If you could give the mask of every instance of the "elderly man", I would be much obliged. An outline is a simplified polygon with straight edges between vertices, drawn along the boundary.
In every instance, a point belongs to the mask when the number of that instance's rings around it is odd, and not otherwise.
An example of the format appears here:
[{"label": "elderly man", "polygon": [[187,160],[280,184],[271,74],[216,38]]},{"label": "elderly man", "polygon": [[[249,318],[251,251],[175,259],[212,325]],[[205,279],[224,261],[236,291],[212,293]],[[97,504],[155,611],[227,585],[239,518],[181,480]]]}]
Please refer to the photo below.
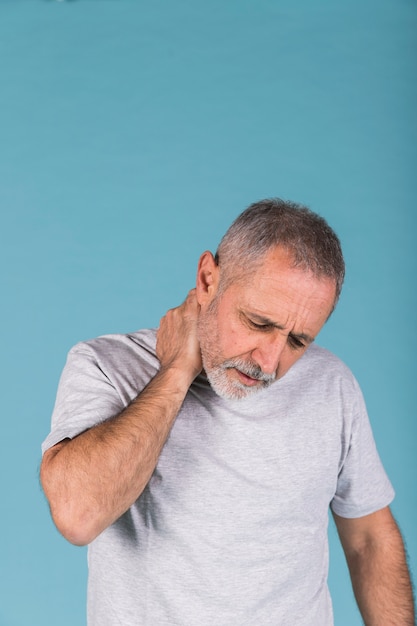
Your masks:
[{"label": "elderly man", "polygon": [[370,626],[410,626],[414,625],[412,593],[401,536],[388,508],[394,493],[378,457],[360,390],[350,371],[336,357],[313,343],[338,301],[344,275],[344,264],[338,238],[324,220],[304,207],[279,200],[266,200],[252,205],[235,220],[223,239],[215,256],[206,251],[199,260],[196,285],[183,304],[164,315],[158,329],[103,337],[79,344],[71,351],[61,380],[50,433],[45,442],[40,476],[57,528],[75,545],[89,544],[88,616],[90,626],[267,626],[328,626],[334,623],[327,584],[328,564],[327,522],[330,505],[348,562],[356,598],[365,623]]}]

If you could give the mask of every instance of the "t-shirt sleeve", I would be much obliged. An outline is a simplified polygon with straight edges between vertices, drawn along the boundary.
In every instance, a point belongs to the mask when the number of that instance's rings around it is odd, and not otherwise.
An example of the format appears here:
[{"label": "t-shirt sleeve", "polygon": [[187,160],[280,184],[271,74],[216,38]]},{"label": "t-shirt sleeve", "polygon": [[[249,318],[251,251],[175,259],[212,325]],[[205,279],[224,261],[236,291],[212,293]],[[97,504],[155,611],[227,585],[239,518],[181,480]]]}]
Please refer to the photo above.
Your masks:
[{"label": "t-shirt sleeve", "polygon": [[336,493],[331,503],[332,510],[341,517],[354,518],[370,514],[390,504],[394,497],[394,490],[384,469],[377,450],[362,394],[356,382],[356,392],[352,410],[352,417],[350,428],[346,430],[344,443],[345,454],[338,477]]},{"label": "t-shirt sleeve", "polygon": [[117,390],[101,367],[93,349],[88,344],[78,344],[69,352],[66,364],[61,376],[51,422],[51,431],[42,445],[42,453],[60,441],[66,438],[73,438],[87,429],[120,413],[126,405]]}]

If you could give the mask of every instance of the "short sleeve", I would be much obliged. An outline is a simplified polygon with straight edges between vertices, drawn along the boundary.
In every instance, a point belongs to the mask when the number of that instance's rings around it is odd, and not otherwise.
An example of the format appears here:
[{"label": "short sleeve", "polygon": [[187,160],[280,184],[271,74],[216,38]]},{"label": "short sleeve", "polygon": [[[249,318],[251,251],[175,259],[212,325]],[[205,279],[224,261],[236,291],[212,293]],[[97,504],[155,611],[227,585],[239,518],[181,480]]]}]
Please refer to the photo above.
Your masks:
[{"label": "short sleeve", "polygon": [[390,504],[394,497],[394,491],[384,469],[377,450],[366,409],[363,397],[358,385],[355,380],[356,386],[355,399],[352,406],[353,412],[350,427],[345,434],[346,438],[346,452],[338,478],[336,492],[331,504],[332,510],[339,516],[349,518],[361,517],[372,513]]},{"label": "short sleeve", "polygon": [[66,438],[73,438],[89,428],[118,414],[125,406],[120,394],[101,368],[94,351],[87,343],[75,345],[68,354],[67,361],[60,379],[51,424],[51,431],[43,443],[42,448],[43,453],[49,448]]}]

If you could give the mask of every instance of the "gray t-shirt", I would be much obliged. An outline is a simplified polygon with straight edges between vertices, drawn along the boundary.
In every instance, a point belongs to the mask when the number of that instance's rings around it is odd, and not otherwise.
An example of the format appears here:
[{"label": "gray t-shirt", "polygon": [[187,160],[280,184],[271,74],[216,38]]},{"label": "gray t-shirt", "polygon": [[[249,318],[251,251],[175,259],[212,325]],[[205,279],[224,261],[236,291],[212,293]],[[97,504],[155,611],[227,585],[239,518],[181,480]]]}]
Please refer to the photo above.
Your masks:
[{"label": "gray t-shirt", "polygon": [[[341,517],[361,517],[390,504],[394,492],[379,460],[359,386],[346,366],[329,352],[313,344],[287,374],[268,388],[242,400],[230,401],[216,396],[203,374],[196,378],[187,395],[147,487],[133,506],[89,546],[88,624],[92,626],[327,626],[334,624],[327,583],[328,567],[327,527],[329,506]],[[76,345],[71,351],[60,382],[51,431],[43,445],[43,450],[121,412],[138,394],[159,369],[155,351],[155,331],[147,330],[127,335],[110,335]]]}]

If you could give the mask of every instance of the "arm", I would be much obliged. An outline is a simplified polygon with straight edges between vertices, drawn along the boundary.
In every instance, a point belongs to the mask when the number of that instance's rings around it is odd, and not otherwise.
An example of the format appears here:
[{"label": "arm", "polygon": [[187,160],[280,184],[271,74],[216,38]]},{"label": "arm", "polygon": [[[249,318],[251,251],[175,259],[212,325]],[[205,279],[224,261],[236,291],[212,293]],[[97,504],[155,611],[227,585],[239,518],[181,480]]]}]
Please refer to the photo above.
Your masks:
[{"label": "arm", "polygon": [[343,518],[333,514],[347,561],[355,595],[365,626],[414,626],[414,614],[412,589],[402,537],[389,508],[387,507],[370,515],[354,519]]},{"label": "arm", "polygon": [[157,355],[161,365],[160,370],[138,397],[119,415],[88,430],[71,440],[67,439],[55,445],[44,454],[41,466],[41,482],[51,509],[51,514],[58,529],[72,544],[83,545],[89,543],[126,511],[141,494],[151,476],[163,447],[190,385],[201,369],[201,356],[196,334],[198,306],[193,289],[180,307],[169,311],[161,321],[157,337]]}]

